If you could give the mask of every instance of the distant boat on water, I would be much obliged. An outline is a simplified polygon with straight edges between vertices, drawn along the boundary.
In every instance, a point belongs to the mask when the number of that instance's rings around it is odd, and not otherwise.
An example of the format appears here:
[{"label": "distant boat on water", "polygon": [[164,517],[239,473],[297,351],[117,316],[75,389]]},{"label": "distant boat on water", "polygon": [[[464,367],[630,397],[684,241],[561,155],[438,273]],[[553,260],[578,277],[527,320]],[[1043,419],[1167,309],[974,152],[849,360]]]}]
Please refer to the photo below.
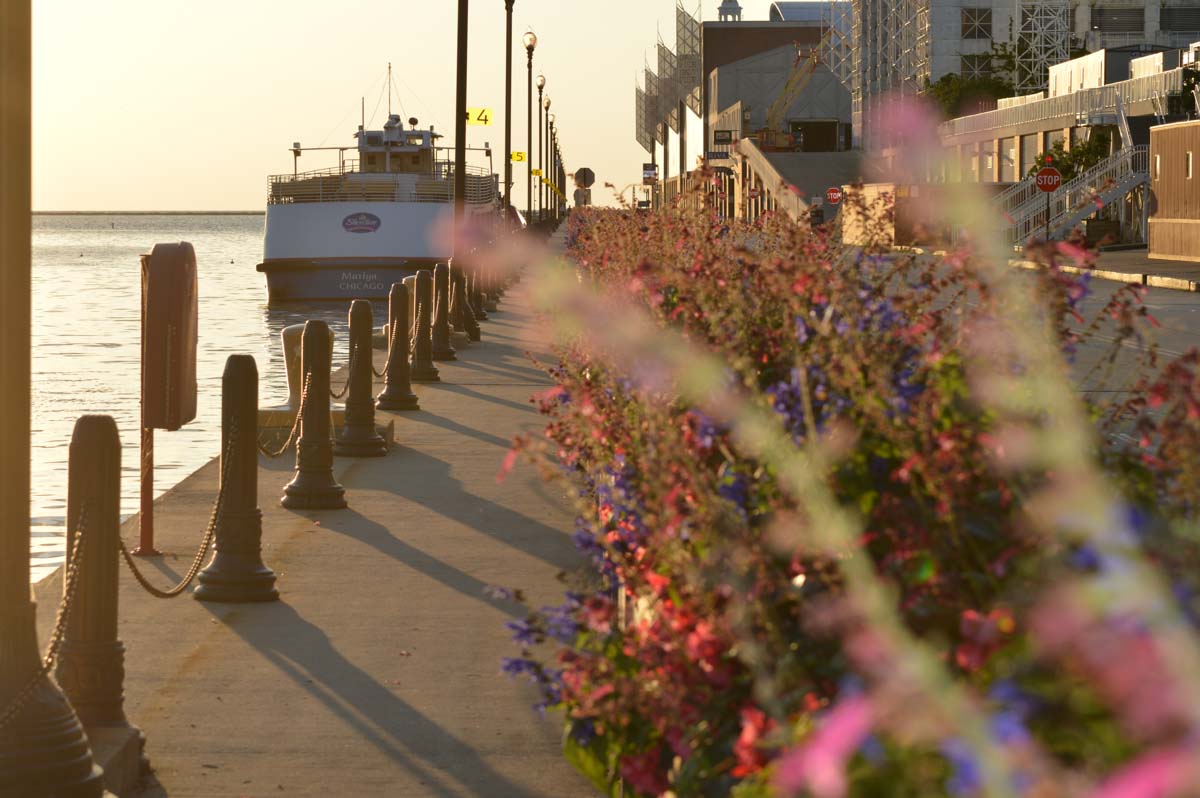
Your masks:
[{"label": "distant boat on water", "polygon": [[[418,129],[418,119],[409,119],[407,130],[399,115],[390,114],[382,130],[366,130],[359,125],[356,147],[312,148],[338,152],[338,165],[329,169],[270,176],[264,235],[264,258],[256,269],[265,274],[270,302],[385,298],[393,282],[451,258],[450,239],[436,234],[446,230],[453,211],[455,168],[448,149],[436,145],[441,136],[431,128]],[[490,167],[468,167],[466,177],[466,213],[494,216],[500,213],[499,180]],[[305,150],[297,142],[292,149],[297,162]],[[348,160],[347,151],[358,156]]]}]

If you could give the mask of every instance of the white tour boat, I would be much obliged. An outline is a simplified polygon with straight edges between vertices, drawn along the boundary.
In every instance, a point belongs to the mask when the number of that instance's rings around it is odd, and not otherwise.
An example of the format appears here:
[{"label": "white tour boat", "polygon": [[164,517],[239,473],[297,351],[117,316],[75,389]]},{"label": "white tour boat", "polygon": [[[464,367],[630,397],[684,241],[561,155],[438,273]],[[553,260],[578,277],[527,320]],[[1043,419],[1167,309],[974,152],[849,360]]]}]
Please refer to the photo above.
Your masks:
[{"label": "white tour boat", "polygon": [[[414,118],[407,130],[399,116],[391,114],[382,130],[357,130],[357,147],[316,149],[337,150],[339,166],[323,170],[271,176],[265,224],[263,262],[256,268],[265,274],[271,302],[385,298],[392,283],[451,257],[448,232],[453,213],[454,162],[438,155],[453,153],[436,145],[441,136],[430,129],[418,129]],[[500,211],[498,177],[489,169],[468,166],[466,178],[466,213],[495,215]],[[292,150],[297,162],[304,149],[297,143]],[[357,159],[347,159],[347,152],[357,151]]]}]

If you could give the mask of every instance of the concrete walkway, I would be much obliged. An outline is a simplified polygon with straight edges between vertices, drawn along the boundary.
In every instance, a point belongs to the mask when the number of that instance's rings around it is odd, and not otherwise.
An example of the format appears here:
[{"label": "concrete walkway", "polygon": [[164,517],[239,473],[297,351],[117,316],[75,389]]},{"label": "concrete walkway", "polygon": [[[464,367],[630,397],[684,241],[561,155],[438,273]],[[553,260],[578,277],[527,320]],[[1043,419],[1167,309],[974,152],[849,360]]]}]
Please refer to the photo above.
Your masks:
[{"label": "concrete walkway", "polygon": [[[347,489],[349,510],[295,513],[279,508],[280,489],[291,477],[292,458],[259,463],[266,563],[278,573],[282,601],[263,605],[205,605],[185,596],[168,602],[151,599],[124,573],[120,633],[127,648],[127,713],[144,732],[154,776],[139,794],[146,796],[473,796],[570,798],[594,794],[560,754],[561,722],[535,713],[533,689],[499,673],[500,659],[516,652],[503,623],[524,613],[519,605],[488,598],[487,585],[522,587],[536,606],[562,601],[557,573],[581,567],[568,535],[573,519],[568,498],[542,484],[532,469],[519,467],[502,485],[495,480],[513,434],[540,426],[528,397],[550,385],[524,354],[527,349],[547,360],[523,291],[518,285],[484,327],[484,341],[460,352],[460,361],[441,365],[444,383],[417,387],[423,411],[395,415],[398,446],[383,460],[337,460],[336,474]],[[157,505],[159,540],[169,556],[147,562],[148,572],[164,586],[186,570],[204,527],[217,485],[214,462],[162,498]],[[54,579],[42,586],[40,635],[45,641],[56,601]],[[125,452],[125,468],[134,467],[134,452]]]}]

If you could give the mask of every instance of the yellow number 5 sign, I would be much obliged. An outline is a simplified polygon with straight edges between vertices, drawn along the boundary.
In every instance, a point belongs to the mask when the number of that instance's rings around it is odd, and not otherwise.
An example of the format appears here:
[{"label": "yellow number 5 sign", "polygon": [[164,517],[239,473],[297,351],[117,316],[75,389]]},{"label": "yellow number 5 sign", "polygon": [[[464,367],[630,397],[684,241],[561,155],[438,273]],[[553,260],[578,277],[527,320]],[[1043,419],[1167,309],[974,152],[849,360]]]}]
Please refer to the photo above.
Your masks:
[{"label": "yellow number 5 sign", "polygon": [[511,153],[511,161],[515,163],[519,163],[526,162],[527,158],[526,153],[519,151],[515,151]]},{"label": "yellow number 5 sign", "polygon": [[493,110],[489,108],[472,108],[468,110],[468,116],[467,120],[469,125],[488,126],[492,125]]}]

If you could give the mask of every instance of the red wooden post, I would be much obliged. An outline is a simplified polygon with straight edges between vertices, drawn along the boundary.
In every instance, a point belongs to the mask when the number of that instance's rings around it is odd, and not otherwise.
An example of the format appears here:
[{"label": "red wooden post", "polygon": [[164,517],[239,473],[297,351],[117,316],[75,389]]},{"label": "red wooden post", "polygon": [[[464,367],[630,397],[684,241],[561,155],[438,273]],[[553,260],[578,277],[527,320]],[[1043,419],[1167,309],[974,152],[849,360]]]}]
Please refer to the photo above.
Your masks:
[{"label": "red wooden post", "polygon": [[142,283],[141,306],[141,351],[143,355],[141,359],[140,407],[140,422],[141,432],[139,465],[140,471],[139,545],[131,553],[137,556],[154,556],[162,554],[154,547],[153,502],[153,479],[154,459],[153,455],[154,431],[145,425],[145,350],[146,294],[145,289],[150,256],[144,254],[141,258],[141,277]]}]

